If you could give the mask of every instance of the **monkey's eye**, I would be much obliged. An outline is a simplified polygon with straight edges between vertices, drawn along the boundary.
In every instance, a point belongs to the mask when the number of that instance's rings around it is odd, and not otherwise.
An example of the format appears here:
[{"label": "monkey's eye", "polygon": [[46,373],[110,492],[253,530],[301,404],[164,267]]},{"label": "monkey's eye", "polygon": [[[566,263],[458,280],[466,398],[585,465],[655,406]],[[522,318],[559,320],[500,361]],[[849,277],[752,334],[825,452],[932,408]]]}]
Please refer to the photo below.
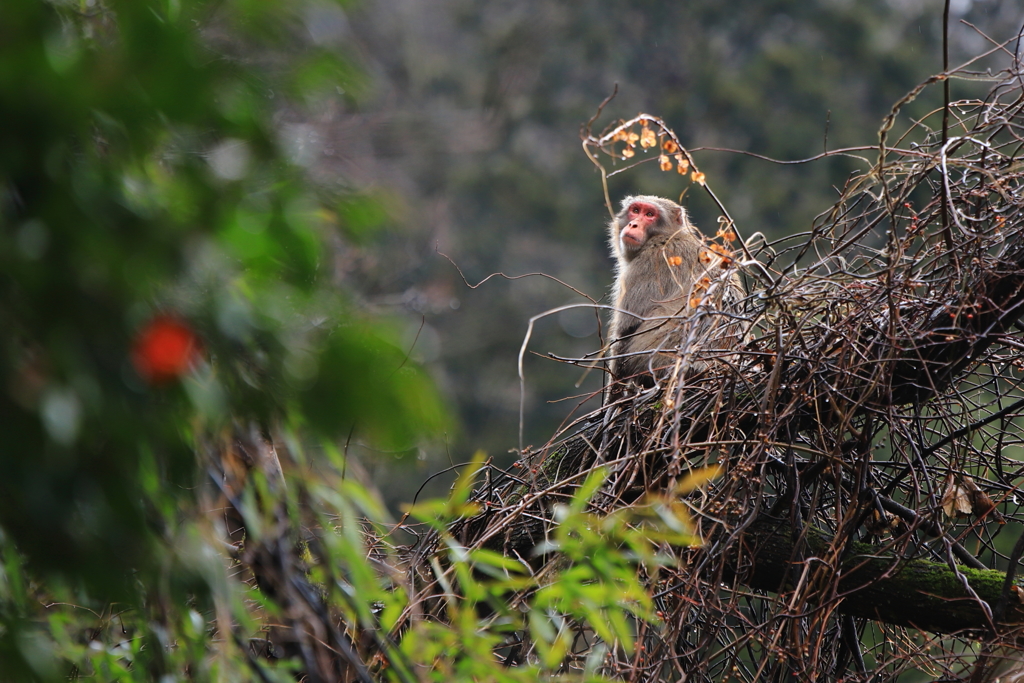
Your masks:
[{"label": "monkey's eye", "polygon": [[653,218],[655,215],[656,214],[652,211],[649,211],[645,213],[648,218]]},{"label": "monkey's eye", "polygon": [[640,213],[640,209],[637,207],[635,206],[631,208],[631,213],[638,214]]}]

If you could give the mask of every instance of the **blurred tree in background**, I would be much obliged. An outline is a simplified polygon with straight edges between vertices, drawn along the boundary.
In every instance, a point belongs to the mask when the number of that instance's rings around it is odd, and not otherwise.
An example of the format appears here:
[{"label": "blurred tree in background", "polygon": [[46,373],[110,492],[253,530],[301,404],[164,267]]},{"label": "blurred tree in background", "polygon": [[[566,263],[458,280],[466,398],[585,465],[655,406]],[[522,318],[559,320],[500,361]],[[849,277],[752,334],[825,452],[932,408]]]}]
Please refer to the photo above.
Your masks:
[{"label": "blurred tree in background", "polygon": [[[115,661],[133,662],[140,677],[183,672],[195,653],[165,649],[185,630],[201,644],[205,627],[185,607],[205,612],[226,575],[196,507],[198,491],[209,475],[195,456],[233,425],[254,424],[267,433],[301,432],[308,438],[355,438],[401,452],[444,424],[444,410],[430,383],[401,350],[384,321],[366,318],[342,295],[326,243],[339,238],[362,240],[384,215],[376,202],[351,192],[310,189],[273,124],[272,90],[298,101],[359,84],[347,62],[331,51],[312,47],[269,72],[211,47],[228,40],[238,51],[287,51],[294,43],[285,29],[295,23],[285,3],[46,2],[13,0],[0,6],[0,391],[1,452],[0,529],[6,571],[0,574],[0,678],[62,677],[87,671],[58,664],[53,648],[68,656],[81,632],[59,624],[92,611],[96,622],[114,619],[106,605],[115,600],[134,613]],[[49,630],[35,612],[40,602],[75,603],[80,613],[51,610]]]}]

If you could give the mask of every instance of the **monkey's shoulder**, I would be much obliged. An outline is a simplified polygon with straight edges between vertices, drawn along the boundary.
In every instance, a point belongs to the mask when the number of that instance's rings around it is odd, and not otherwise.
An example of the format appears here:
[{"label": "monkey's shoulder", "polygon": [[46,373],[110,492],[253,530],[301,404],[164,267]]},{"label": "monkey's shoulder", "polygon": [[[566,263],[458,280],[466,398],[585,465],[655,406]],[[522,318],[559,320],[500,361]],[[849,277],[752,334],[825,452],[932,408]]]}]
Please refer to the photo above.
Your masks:
[{"label": "monkey's shoulder", "polygon": [[698,228],[692,225],[685,225],[668,235],[669,241],[681,244],[695,246],[699,245],[703,246],[707,238]]},{"label": "monkey's shoulder", "polygon": [[706,250],[706,237],[695,228],[683,228],[670,234],[660,235],[650,241],[653,248],[648,250],[652,257],[660,259],[676,257],[680,257],[689,263],[699,258],[700,254]]}]

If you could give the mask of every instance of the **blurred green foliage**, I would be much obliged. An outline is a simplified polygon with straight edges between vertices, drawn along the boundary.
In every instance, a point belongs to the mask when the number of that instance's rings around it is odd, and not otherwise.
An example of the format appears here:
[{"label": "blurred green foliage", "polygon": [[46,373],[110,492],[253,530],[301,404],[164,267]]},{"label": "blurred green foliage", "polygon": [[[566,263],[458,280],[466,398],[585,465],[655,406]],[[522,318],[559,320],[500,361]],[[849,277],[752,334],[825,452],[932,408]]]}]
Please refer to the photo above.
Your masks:
[{"label": "blurred green foliage", "polygon": [[[381,224],[381,210],[371,199],[347,192],[314,191],[304,180],[273,127],[266,87],[298,95],[327,82],[350,90],[357,85],[353,69],[333,51],[310,49],[298,63],[270,75],[212,48],[225,36],[248,49],[279,49],[291,9],[283,2],[50,2],[10,0],[0,4],[0,376],[0,541],[5,565],[0,575],[0,680],[60,679],[80,675],[102,680],[154,680],[164,673],[178,675],[207,661],[213,602],[233,599],[218,544],[197,514],[198,494],[209,476],[200,457],[211,438],[247,421],[325,439],[353,436],[387,449],[407,450],[448,423],[442,402],[423,372],[406,357],[389,325],[358,312],[333,280],[329,242],[339,234],[361,235]],[[159,383],[140,370],[138,344],[148,325],[170,315],[197,339],[192,369]],[[106,625],[122,632],[121,642],[102,643]],[[51,602],[76,607],[44,609]]]}]

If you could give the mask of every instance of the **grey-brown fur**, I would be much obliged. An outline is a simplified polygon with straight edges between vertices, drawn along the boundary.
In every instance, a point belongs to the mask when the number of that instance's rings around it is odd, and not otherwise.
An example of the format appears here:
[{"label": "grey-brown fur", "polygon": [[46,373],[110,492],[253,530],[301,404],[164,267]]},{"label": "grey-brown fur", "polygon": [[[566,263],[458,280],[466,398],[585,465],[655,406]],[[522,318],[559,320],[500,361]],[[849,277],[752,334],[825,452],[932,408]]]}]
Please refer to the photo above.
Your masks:
[{"label": "grey-brown fur", "polygon": [[[609,225],[609,236],[613,255],[616,260],[616,275],[611,301],[615,308],[610,325],[611,357],[609,368],[615,381],[636,377],[643,383],[650,384],[652,370],[673,366],[700,348],[725,348],[735,344],[736,336],[729,319],[714,313],[695,317],[691,303],[699,299],[704,312],[742,297],[742,286],[736,273],[725,275],[722,258],[707,250],[704,237],[689,221],[684,208],[672,201],[657,196],[627,196],[622,202],[620,211]],[[648,226],[646,240],[639,246],[624,245],[619,235],[629,223],[628,210],[636,201],[658,207],[658,218]],[[695,285],[707,276],[710,282],[702,291],[695,290]]]}]

